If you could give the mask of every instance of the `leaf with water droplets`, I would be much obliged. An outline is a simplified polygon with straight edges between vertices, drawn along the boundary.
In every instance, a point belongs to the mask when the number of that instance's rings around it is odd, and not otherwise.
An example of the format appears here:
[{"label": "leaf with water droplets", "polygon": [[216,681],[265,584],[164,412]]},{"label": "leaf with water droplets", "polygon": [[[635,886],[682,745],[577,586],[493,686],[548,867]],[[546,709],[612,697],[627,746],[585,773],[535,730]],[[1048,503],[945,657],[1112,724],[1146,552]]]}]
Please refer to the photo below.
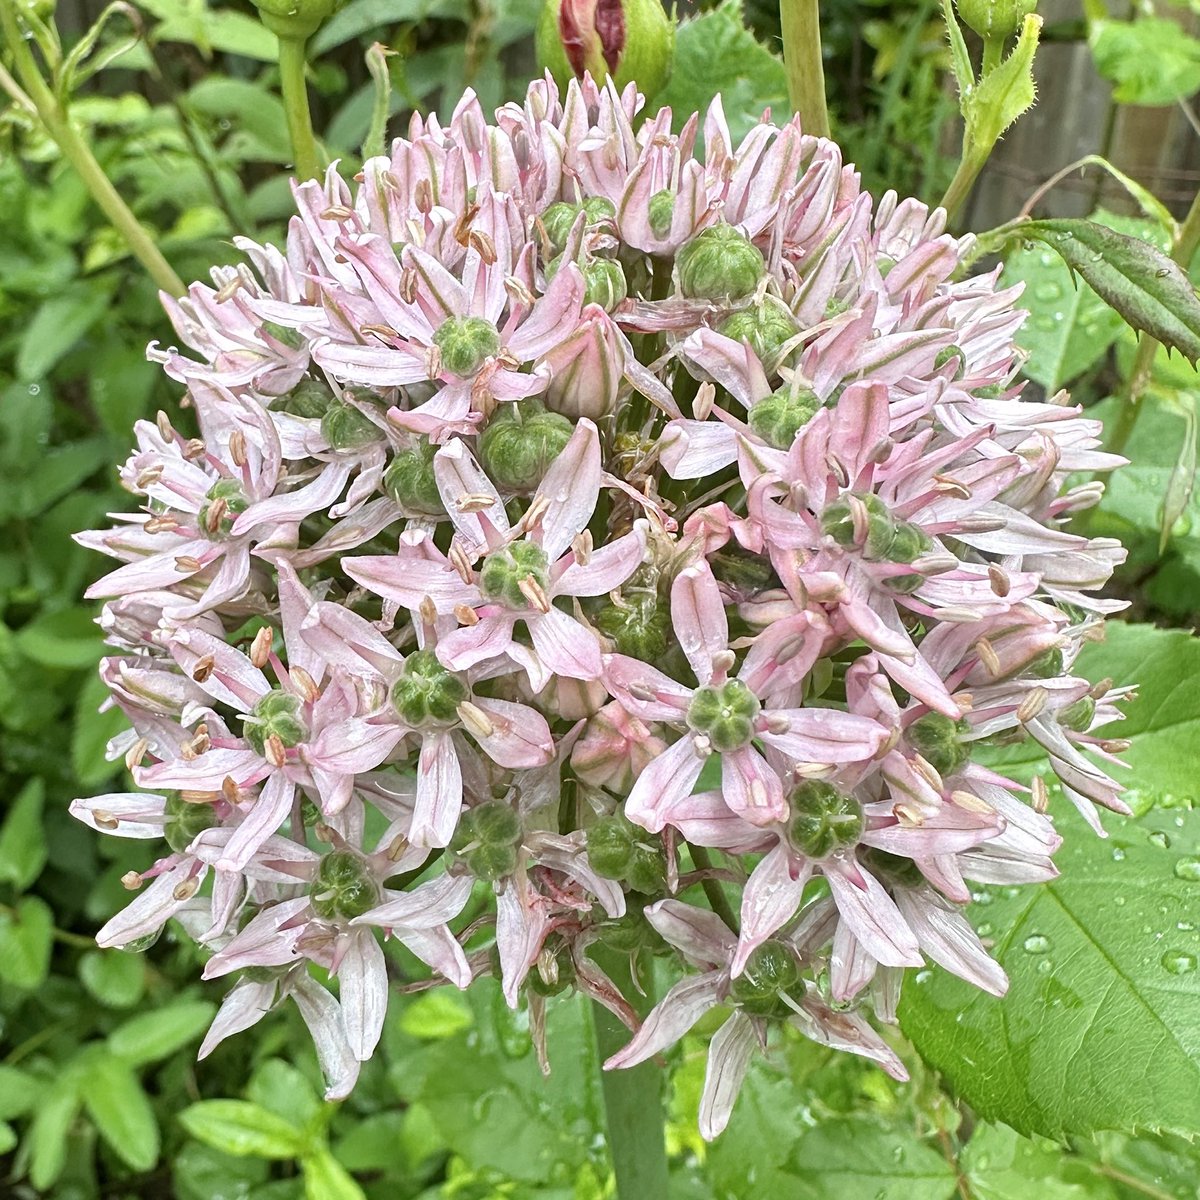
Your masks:
[{"label": "leaf with water droplets", "polygon": [[1037,888],[990,889],[990,902],[967,910],[978,928],[985,919],[992,930],[993,952],[1011,977],[1009,994],[996,1000],[937,970],[922,983],[906,982],[901,1014],[903,1028],[925,1058],[983,1118],[1003,1121],[1024,1133],[1087,1134],[1102,1129],[1192,1131],[1200,1128],[1200,999],[1200,934],[1185,917],[1200,901],[1200,810],[1154,808],[1143,820],[1110,818],[1108,842],[1096,838],[1076,815],[1065,816],[1055,807],[1065,844],[1057,859],[1061,878]]},{"label": "leaf with water droplets", "polygon": [[1012,234],[1046,244],[1135,330],[1149,334],[1170,349],[1177,349],[1193,363],[1200,357],[1200,299],[1183,269],[1142,239],[1131,237],[1091,221],[1079,219],[1050,219],[1022,222]]}]

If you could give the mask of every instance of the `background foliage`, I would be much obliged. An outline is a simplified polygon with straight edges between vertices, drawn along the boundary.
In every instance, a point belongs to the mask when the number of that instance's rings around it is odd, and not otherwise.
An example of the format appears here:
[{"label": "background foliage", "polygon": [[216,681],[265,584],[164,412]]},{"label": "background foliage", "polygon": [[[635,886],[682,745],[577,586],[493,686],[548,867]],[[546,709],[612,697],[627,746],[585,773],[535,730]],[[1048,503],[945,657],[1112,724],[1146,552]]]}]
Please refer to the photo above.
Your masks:
[{"label": "background foliage", "polygon": [[[0,125],[0,753],[5,799],[0,825],[0,1191],[15,1198],[177,1197],[182,1200],[485,1198],[599,1200],[609,1183],[588,1010],[575,998],[553,1002],[550,1080],[541,1080],[523,1022],[489,989],[416,995],[391,1010],[382,1048],[351,1099],[336,1108],[319,1100],[319,1071],[291,1015],[281,1013],[196,1066],[193,1053],[221,992],[198,979],[194,950],[168,933],[143,954],[96,950],[88,935],[123,902],[122,872],[151,863],[152,849],[97,838],[65,815],[69,799],[114,786],[124,768],[103,758],[115,725],[93,671],[102,647],[81,590],[100,565],[68,537],[122,506],[111,465],[123,457],[132,421],[177,402],[144,347],[171,334],[152,289],[54,148],[14,106]],[[1063,878],[1041,889],[981,889],[971,913],[1014,981],[1004,1002],[975,993],[936,969],[909,981],[896,1042],[915,1079],[899,1086],[868,1066],[796,1039],[754,1072],[728,1133],[709,1149],[694,1134],[705,1026],[674,1057],[671,1141],[679,1200],[797,1197],[801,1200],[1136,1200],[1195,1200],[1200,1169],[1200,818],[1194,813],[1200,713],[1200,644],[1187,632],[1200,611],[1200,504],[1195,493],[1198,374],[1160,351],[1132,434],[1127,420],[1135,335],[1044,246],[1018,243],[1004,261],[1005,278],[1026,283],[1025,369],[1032,395],[1070,385],[1132,458],[1089,519],[1092,532],[1120,536],[1131,552],[1117,583],[1131,619],[1090,650],[1089,673],[1142,683],[1125,725],[1135,818],[1111,820],[1106,841],[1064,816]],[[144,0],[124,14],[144,35],[74,96],[71,115],[183,279],[235,258],[229,236],[282,237],[289,148],[276,88],[275,43],[244,7],[191,0]],[[394,132],[407,112],[449,106],[469,85],[489,108],[524,88],[539,0],[351,0],[314,38],[310,85],[327,152],[354,163],[370,124],[373,90],[363,54],[376,40],[387,45]],[[823,4],[835,131],[870,186],[937,199],[953,172],[953,103],[941,17],[931,0]],[[727,0],[695,14],[681,30],[674,79],[657,100],[687,114],[721,90],[735,134],[787,103],[774,4]],[[1200,45],[1163,12],[1120,21],[1087,5],[1060,32],[1086,42],[1121,105],[1174,104],[1200,87]],[[1167,246],[1173,232],[1163,208],[1136,194],[1126,210],[1096,219]],[[58,17],[69,44],[98,13],[78,5]],[[1033,774],[1040,765],[1022,749],[999,753],[1006,769]]]}]

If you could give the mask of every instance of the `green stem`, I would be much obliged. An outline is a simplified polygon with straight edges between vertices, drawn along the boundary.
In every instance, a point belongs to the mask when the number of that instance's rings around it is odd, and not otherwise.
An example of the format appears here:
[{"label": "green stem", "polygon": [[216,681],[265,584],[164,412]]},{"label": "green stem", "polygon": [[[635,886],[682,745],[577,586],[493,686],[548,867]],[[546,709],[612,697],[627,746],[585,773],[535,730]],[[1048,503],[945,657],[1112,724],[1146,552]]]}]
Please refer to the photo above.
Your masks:
[{"label": "green stem", "polygon": [[[702,881],[702,887],[714,913],[720,917],[733,933],[737,933],[739,929],[738,920],[718,880],[707,875]],[[707,848],[688,843],[688,849],[694,865],[701,871],[710,872],[714,866]]]},{"label": "green stem", "polygon": [[65,105],[54,93],[44,78],[20,29],[11,0],[0,0],[0,27],[12,53],[15,70],[44,129],[83,180],[96,204],[124,240],[129,249],[160,288],[174,296],[184,295],[186,288],[118,192],[86,143],[71,123]]},{"label": "green stem", "polygon": [[[1159,343],[1147,334],[1143,334],[1140,339],[1136,356],[1129,378],[1127,402],[1122,409],[1107,441],[1107,449],[1113,453],[1122,454],[1131,436],[1142,408],[1140,400],[1152,377],[1153,366]],[[1186,273],[1200,245],[1200,192],[1197,192],[1190,208],[1173,241],[1170,256]]]},{"label": "green stem", "polygon": [[981,80],[1002,63],[1005,39],[997,37],[985,37],[984,42],[981,75]]},{"label": "green stem", "polygon": [[279,65],[282,96],[292,149],[296,177],[301,180],[316,179],[320,174],[320,161],[313,131],[305,75],[307,38],[279,35]]},{"label": "green stem", "polygon": [[818,0],[780,0],[783,52],[790,99],[794,110],[800,117],[804,132],[821,137],[829,137],[830,129],[826,100],[821,43]]},{"label": "green stem", "polygon": [[[632,1068],[601,1072],[601,1080],[609,1145],[616,1181],[616,1200],[664,1200],[668,1193],[668,1168],[664,1135],[663,1072],[652,1059]],[[607,1009],[593,1001],[593,1016],[600,1063],[629,1042],[629,1030]],[[597,960],[624,996],[632,1001],[638,998],[630,957],[609,952],[596,953]],[[638,1007],[646,1011],[653,1005],[652,990],[648,976],[639,980],[646,995]]]},{"label": "green stem", "polygon": [[978,176],[986,162],[987,156],[976,153],[973,149],[969,149],[964,146],[963,154],[958,168],[946,192],[938,205],[946,210],[948,219],[953,219],[967,198]]}]

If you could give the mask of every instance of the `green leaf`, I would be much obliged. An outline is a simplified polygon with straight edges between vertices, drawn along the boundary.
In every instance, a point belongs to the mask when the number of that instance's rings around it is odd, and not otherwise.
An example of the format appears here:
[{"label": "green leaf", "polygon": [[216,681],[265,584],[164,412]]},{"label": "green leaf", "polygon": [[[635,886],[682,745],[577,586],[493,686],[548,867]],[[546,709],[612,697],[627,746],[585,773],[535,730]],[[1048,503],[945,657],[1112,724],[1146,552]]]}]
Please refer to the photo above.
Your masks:
[{"label": "green leaf", "polygon": [[1029,354],[1022,372],[1052,394],[1084,372],[1104,355],[1123,328],[1123,320],[1087,285],[1072,278],[1069,268],[1045,247],[1019,249],[1006,259],[1003,276],[1004,286],[1022,283],[1026,286],[1018,304],[1031,313],[1017,335],[1018,344]]},{"label": "green leaf", "polygon": [[462,21],[466,18],[460,0],[351,0],[332,16],[312,38],[309,50],[315,58],[355,38],[373,31],[391,28],[399,24],[414,24],[434,16]]},{"label": "green leaf", "polygon": [[[1200,811],[1154,811],[1143,821],[1112,818],[1108,841],[1096,837],[1077,816],[1059,812],[1058,823],[1066,841],[1056,860],[1062,874],[1055,882],[1037,887],[984,889],[968,911],[981,936],[994,940],[994,954],[1012,981],[1007,996],[997,1000],[941,971],[923,971],[906,983],[901,1010],[902,1027],[925,1058],[983,1118],[1003,1121],[1023,1133],[1088,1134],[1101,1129],[1193,1131],[1200,1127],[1200,1027],[1194,1017],[1200,1002],[1200,935],[1193,920],[1200,897],[1200,858],[1193,857],[1200,834]],[[1191,708],[1184,693],[1168,698],[1171,726],[1200,720],[1195,698],[1200,679],[1193,676]]]},{"label": "green leaf", "polygon": [[84,789],[97,788],[123,769],[121,761],[111,762],[105,757],[108,741],[128,727],[129,721],[115,705],[100,712],[100,705],[110,696],[107,687],[98,674],[89,676],[80,690],[76,705],[71,737],[71,759],[73,772]]},{"label": "green leaf", "polygon": [[16,373],[21,380],[36,380],[47,374],[56,364],[108,309],[110,300],[109,292],[90,286],[76,288],[46,300],[26,323],[16,359]]},{"label": "green leaf", "polygon": [[79,1091],[78,1073],[70,1072],[58,1080],[39,1102],[30,1127],[26,1143],[29,1154],[29,1176],[31,1184],[39,1191],[47,1191],[59,1177],[66,1163],[69,1134],[82,1103]]},{"label": "green leaf", "polygon": [[80,979],[87,991],[104,1005],[113,1008],[128,1008],[136,1004],[145,991],[146,964],[142,956],[117,950],[93,950],[85,953],[80,959],[79,968]]},{"label": "green leaf", "polygon": [[40,1083],[31,1075],[14,1067],[0,1064],[0,1119],[7,1120],[22,1115],[35,1106],[40,1092]]},{"label": "green leaf", "polygon": [[246,1101],[224,1099],[201,1101],[190,1106],[179,1115],[180,1123],[193,1138],[224,1152],[239,1156],[250,1155],[270,1159],[288,1159],[301,1157],[308,1149],[305,1139],[292,1125],[259,1105]]},{"label": "green leaf", "polygon": [[6,1155],[17,1145],[17,1136],[15,1131],[8,1122],[0,1120],[0,1155]]},{"label": "green leaf", "polygon": [[1115,1200],[1110,1183],[1084,1163],[1065,1155],[1061,1147],[1024,1138],[1004,1125],[981,1124],[975,1128],[970,1141],[960,1155],[959,1164],[966,1177],[973,1200],[1063,1200]]},{"label": "green leaf", "polygon": [[153,30],[153,40],[185,42],[196,46],[206,54],[217,51],[253,58],[266,62],[275,62],[278,57],[278,40],[256,18],[228,9],[214,11],[209,9],[204,0],[139,0],[139,6],[162,20]]},{"label": "green leaf", "polygon": [[716,9],[680,23],[677,29],[674,64],[670,81],[654,98],[653,110],[669,106],[680,124],[694,112],[704,113],[715,96],[720,93],[732,137],[739,141],[760,118],[767,107],[781,117],[790,112],[786,76],[782,60],[760,43],[744,24],[741,0],[724,0]]},{"label": "green leaf", "polygon": [[1042,22],[1040,16],[1026,16],[1015,47],[1001,63],[982,77],[978,84],[962,96],[961,108],[966,126],[966,144],[985,154],[1012,124],[1033,105],[1036,93],[1032,69]]},{"label": "green leaf", "polygon": [[85,1106],[101,1135],[120,1159],[135,1171],[149,1171],[158,1160],[160,1142],[157,1122],[148,1098],[139,1080],[127,1064],[109,1054],[101,1054],[89,1063],[81,1078],[81,1090]]},{"label": "green leaf", "polygon": [[232,1156],[190,1140],[172,1158],[172,1181],[176,1200],[249,1200],[254,1186],[265,1181],[269,1170],[268,1164],[260,1159]]},{"label": "green leaf", "polygon": [[341,1164],[337,1161],[326,1147],[322,1147],[313,1153],[304,1157],[301,1164],[303,1172],[307,1200],[366,1200],[363,1191]]},{"label": "green leaf", "polygon": [[404,1145],[405,1128],[411,1113],[416,1110],[411,1108],[404,1111],[383,1111],[371,1114],[356,1121],[336,1143],[334,1150],[337,1158],[347,1169],[363,1172],[379,1172],[396,1169],[398,1153]]},{"label": "green leaf", "polygon": [[1122,104],[1165,106],[1190,97],[1200,88],[1200,41],[1188,34],[1176,21],[1154,17],[1140,17],[1132,22],[1103,19],[1090,22],[1088,38],[1098,72],[1116,84],[1112,99]]},{"label": "green leaf", "polygon": [[104,652],[102,636],[95,623],[93,611],[81,605],[38,616],[15,634],[15,644],[28,659],[42,666],[66,668],[78,668],[90,666],[99,661]]},{"label": "green leaf", "polygon": [[208,1001],[177,1001],[165,1007],[134,1017],[115,1029],[108,1037],[108,1049],[116,1056],[131,1066],[138,1067],[164,1059],[200,1036],[215,1015],[216,1006]]},{"label": "green leaf", "polygon": [[12,496],[0,501],[0,510],[9,510],[12,515],[25,518],[36,517],[111,461],[111,444],[105,436],[82,439],[39,452],[36,460],[17,477]]},{"label": "green leaf", "polygon": [[1170,349],[1177,349],[1192,363],[1200,356],[1200,299],[1183,269],[1142,239],[1130,237],[1092,221],[1065,218],[1028,221],[1015,226],[1015,235],[1046,243],[1135,330],[1148,333]]},{"label": "green leaf", "polygon": [[48,973],[52,945],[53,915],[48,905],[40,898],[29,896],[22,899],[11,912],[0,910],[0,979],[18,988],[35,989],[43,983]]},{"label": "green leaf", "polygon": [[10,884],[18,891],[23,891],[38,878],[46,862],[47,848],[42,823],[42,812],[44,800],[44,785],[42,779],[34,777],[16,796],[0,829],[0,883]]},{"label": "green leaf", "polygon": [[452,993],[446,989],[437,989],[425,993],[412,1001],[403,1009],[400,1018],[400,1028],[409,1035],[424,1040],[434,1040],[451,1037],[471,1027],[474,1022],[470,1007],[459,993]]},{"label": "green leaf", "polygon": [[320,1122],[326,1107],[308,1080],[294,1066],[279,1059],[269,1059],[256,1069],[247,1089],[247,1098],[276,1114],[296,1128],[302,1128]]}]

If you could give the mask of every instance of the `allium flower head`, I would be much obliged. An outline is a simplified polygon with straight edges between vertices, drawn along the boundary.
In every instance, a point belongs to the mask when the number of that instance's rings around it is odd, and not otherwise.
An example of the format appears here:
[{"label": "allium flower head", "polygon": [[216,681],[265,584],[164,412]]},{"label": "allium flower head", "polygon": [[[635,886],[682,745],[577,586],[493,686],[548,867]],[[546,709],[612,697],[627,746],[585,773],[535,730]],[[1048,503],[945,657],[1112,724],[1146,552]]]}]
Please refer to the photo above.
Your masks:
[{"label": "allium flower head", "polygon": [[[112,529],[79,536],[119,564],[92,587],[113,652],[100,671],[131,729],[112,743],[141,789],[76,801],[73,812],[100,832],[166,842],[156,865],[125,880],[139,895],[100,932],[103,945],[143,946],[174,918],[209,951],[206,976],[238,975],[202,1053],[290,996],[312,1029],[333,1097],[344,1095],[378,1040],[388,999],[387,939],[397,939],[430,969],[423,987],[496,975],[509,1005],[527,1005],[540,1056],[554,995],[575,987],[617,1013],[635,1036],[607,1065],[618,1070],[661,1052],[718,1003],[733,1011],[713,1042],[701,1119],[705,1137],[723,1129],[749,1059],[785,1027],[905,1072],[867,1019],[893,1020],[902,970],[929,961],[999,995],[1007,980],[960,912],[973,882],[1017,884],[1053,878],[1058,837],[1040,780],[1031,792],[976,762],[979,744],[1030,738],[1047,751],[1065,796],[1097,826],[1096,805],[1123,811],[1105,726],[1124,692],[1077,677],[1073,663],[1115,605],[1094,595],[1123,555],[1117,543],[1072,533],[1065,521],[1099,495],[1068,477],[1121,465],[1098,448],[1098,427],[1062,398],[1030,403],[1016,380],[1019,290],[959,274],[971,241],[946,234],[943,214],[889,194],[873,202],[831,142],[763,122],[735,147],[718,101],[674,135],[669,111],[642,118],[640,96],[582,77],[560,93],[548,77],[488,121],[469,93],[446,124],[424,117],[356,177],[299,184],[285,247],[237,243],[246,260],[166,305],[184,347],[150,351],[188,392],[185,432],[164,415],[140,426],[122,481],[134,499]],[[643,1023],[590,951],[669,956],[679,979]],[[737,921],[709,910],[700,884],[723,887]]]}]

